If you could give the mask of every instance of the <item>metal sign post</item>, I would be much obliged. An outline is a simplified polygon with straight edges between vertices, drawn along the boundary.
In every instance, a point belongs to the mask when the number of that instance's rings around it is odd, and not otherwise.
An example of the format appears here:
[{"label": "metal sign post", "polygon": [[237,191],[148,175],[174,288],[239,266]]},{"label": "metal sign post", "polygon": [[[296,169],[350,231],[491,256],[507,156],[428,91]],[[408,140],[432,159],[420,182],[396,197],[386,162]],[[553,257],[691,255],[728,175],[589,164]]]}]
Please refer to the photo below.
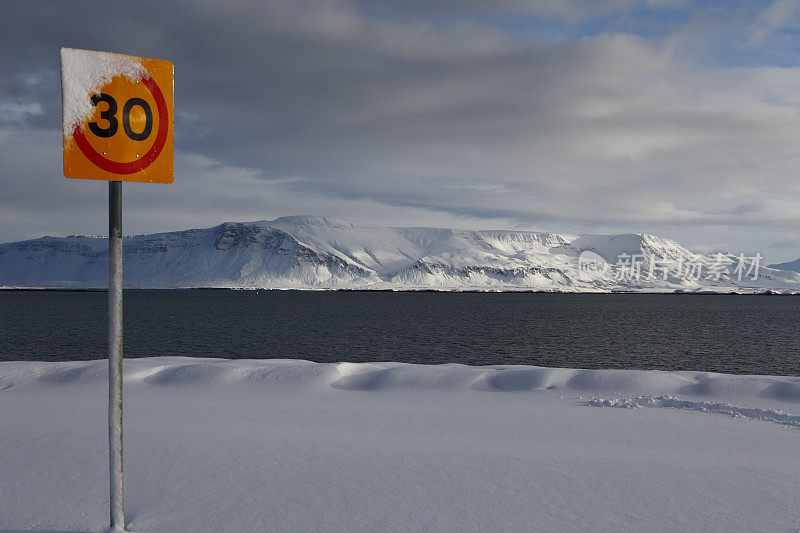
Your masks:
[{"label": "metal sign post", "polygon": [[173,118],[174,114],[174,67],[170,61],[96,51],[61,48],[63,147],[64,175],[69,179],[109,180],[109,251],[108,324],[109,400],[108,409],[110,488],[110,522],[113,530],[124,531],[123,483],[123,333],[123,301],[122,288],[123,272],[121,196],[122,181],[171,184],[174,178]]},{"label": "metal sign post", "polygon": [[109,181],[109,270],[108,293],[108,324],[109,342],[108,346],[109,378],[109,394],[108,417],[109,439],[110,491],[110,519],[112,528],[124,530],[123,491],[123,379],[122,368],[123,346],[123,304],[122,283],[123,275],[122,232],[121,228],[122,216],[122,181]]}]

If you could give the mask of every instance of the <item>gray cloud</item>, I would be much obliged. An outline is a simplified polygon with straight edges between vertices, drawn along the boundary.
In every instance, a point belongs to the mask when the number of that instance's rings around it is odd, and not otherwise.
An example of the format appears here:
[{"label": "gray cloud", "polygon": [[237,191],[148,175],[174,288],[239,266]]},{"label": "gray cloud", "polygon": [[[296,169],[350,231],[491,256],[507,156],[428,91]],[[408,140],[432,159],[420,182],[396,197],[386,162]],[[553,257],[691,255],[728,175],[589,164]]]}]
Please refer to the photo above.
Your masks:
[{"label": "gray cloud", "polygon": [[[351,2],[232,2],[114,4],[29,2],[15,7],[0,24],[0,109],[10,109],[0,117],[0,182],[6,192],[0,200],[0,239],[27,238],[35,231],[82,232],[88,225],[85,212],[101,211],[90,219],[103,221],[104,189],[97,183],[80,184],[60,178],[60,111],[57,52],[61,46],[117,51],[173,60],[176,67],[176,184],[166,187],[132,185],[126,189],[126,223],[131,231],[149,231],[305,212],[415,225],[511,226],[560,231],[650,231],[693,242],[727,242],[732,249],[758,246],[764,232],[790,231],[798,225],[797,139],[800,135],[800,69],[751,68],[704,69],[669,48],[642,37],[612,33],[553,42],[527,39],[468,10],[440,2],[438,19],[428,7],[409,5],[393,13]],[[543,2],[528,14],[574,21],[586,19],[587,2]],[[497,10],[519,10],[534,4],[509,2]]]},{"label": "gray cloud", "polygon": [[785,249],[800,250],[800,237],[796,237],[775,242],[770,245],[771,248],[781,249]]}]

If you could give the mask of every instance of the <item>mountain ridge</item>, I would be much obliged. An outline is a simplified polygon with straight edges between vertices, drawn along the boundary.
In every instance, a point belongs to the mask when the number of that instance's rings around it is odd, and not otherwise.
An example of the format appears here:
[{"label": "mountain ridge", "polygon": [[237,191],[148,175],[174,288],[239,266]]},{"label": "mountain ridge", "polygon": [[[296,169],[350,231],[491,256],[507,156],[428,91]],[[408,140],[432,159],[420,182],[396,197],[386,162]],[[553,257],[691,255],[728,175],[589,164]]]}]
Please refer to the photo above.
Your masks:
[{"label": "mountain ridge", "polygon": [[[383,226],[366,222],[306,215],[251,222],[225,222],[213,227],[123,237],[125,286],[147,288],[211,287],[297,289],[486,290],[531,290],[581,292],[639,291],[790,292],[800,292],[800,273],[771,269],[738,259],[739,274],[734,276],[738,258],[732,254],[708,256],[693,253],[673,240],[649,234],[582,235],[510,230],[465,230],[445,228]],[[99,236],[50,237],[0,244],[0,286],[29,287],[101,288],[107,285],[107,239]],[[685,277],[682,264],[713,274],[716,261],[727,264],[726,278]],[[756,267],[762,274],[755,279],[742,274]],[[587,272],[587,265],[601,269]],[[587,258],[600,261],[586,264]]]},{"label": "mountain ridge", "polygon": [[790,271],[796,272],[800,272],[800,258],[796,259],[796,260],[783,263],[774,264],[768,265],[769,268]]}]

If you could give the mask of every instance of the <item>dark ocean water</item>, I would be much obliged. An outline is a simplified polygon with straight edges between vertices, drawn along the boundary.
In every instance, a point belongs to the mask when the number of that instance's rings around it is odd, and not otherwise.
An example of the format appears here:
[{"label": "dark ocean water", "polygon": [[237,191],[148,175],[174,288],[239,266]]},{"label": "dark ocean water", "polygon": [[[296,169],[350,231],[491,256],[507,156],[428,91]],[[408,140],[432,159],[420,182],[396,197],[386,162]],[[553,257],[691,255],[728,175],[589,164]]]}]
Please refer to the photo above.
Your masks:
[{"label": "dark ocean water", "polygon": [[[124,357],[175,356],[242,358],[298,358],[321,362],[399,361],[412,363],[523,364],[560,367],[692,370],[755,374],[800,375],[800,296],[493,293],[241,291],[213,290],[185,290],[177,291],[125,290]],[[106,293],[98,292],[0,291],[0,360],[40,360],[53,361],[99,359],[107,357]]]}]

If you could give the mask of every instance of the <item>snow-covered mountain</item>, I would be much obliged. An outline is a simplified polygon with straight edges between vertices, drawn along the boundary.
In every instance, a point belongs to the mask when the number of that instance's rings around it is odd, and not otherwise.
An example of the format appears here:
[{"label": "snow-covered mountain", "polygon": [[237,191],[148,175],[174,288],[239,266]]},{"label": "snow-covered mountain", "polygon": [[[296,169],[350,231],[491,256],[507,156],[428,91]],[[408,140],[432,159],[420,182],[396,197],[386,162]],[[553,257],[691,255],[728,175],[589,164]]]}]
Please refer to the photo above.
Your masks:
[{"label": "snow-covered mountain", "polygon": [[[196,287],[341,289],[539,290],[558,291],[695,291],[702,290],[751,292],[769,290],[800,293],[800,273],[769,269],[759,265],[756,280],[753,261],[731,255],[699,256],[674,241],[645,234],[599,235],[576,235],[513,231],[468,231],[451,229],[391,227],[312,216],[299,216],[249,223],[225,223],[213,228],[124,237],[125,286],[153,288]],[[71,236],[62,238],[49,237],[0,245],[0,286],[49,287],[105,287],[107,283],[107,241],[106,237]]]},{"label": "snow-covered mountain", "polygon": [[769,268],[796,272],[800,272],[800,257],[799,259],[789,262],[769,265]]}]

